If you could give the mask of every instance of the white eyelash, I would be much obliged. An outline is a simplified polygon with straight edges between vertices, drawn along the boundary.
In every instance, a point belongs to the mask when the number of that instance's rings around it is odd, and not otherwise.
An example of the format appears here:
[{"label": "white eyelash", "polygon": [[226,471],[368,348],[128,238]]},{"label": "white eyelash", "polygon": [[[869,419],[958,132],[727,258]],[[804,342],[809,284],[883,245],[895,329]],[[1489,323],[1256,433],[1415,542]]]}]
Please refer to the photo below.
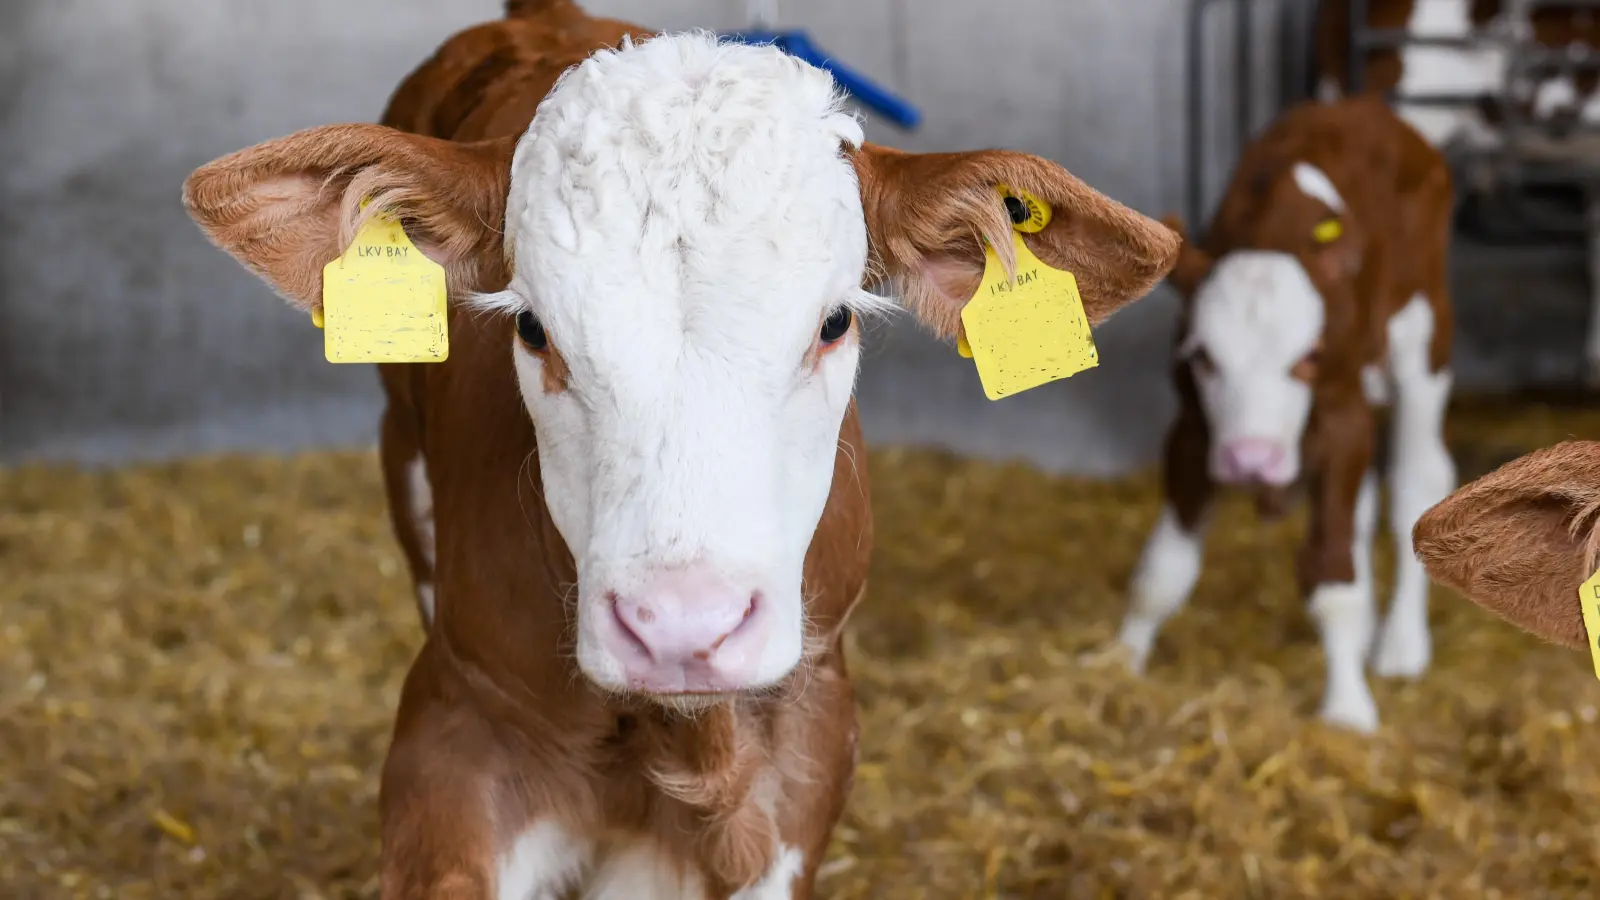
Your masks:
[{"label": "white eyelash", "polygon": [[471,292],[464,299],[465,304],[473,310],[490,313],[518,314],[530,308],[527,302],[519,293],[509,290],[490,293]]}]

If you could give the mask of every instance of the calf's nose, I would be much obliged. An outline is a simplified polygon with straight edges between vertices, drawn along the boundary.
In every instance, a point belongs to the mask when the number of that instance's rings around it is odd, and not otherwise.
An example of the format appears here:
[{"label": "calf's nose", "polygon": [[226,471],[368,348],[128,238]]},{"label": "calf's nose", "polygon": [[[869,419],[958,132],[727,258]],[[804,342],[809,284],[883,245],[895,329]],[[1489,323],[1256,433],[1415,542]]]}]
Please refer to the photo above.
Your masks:
[{"label": "calf's nose", "polygon": [[1271,481],[1274,474],[1278,472],[1284,460],[1285,452],[1280,443],[1268,439],[1254,438],[1232,440],[1222,446],[1220,456],[1220,470],[1217,474],[1223,481],[1232,483],[1258,481]]},{"label": "calf's nose", "polygon": [[657,694],[731,692],[751,687],[770,626],[759,593],[738,587],[708,568],[696,567],[659,573],[632,592],[609,595],[614,628],[607,629],[609,649],[620,663],[629,688]]}]

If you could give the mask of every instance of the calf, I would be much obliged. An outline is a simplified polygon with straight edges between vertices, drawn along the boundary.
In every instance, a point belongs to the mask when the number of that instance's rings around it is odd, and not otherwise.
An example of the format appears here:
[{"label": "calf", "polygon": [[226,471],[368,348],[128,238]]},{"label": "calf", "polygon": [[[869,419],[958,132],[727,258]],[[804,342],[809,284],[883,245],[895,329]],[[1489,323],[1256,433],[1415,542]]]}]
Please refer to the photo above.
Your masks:
[{"label": "calf", "polygon": [[196,171],[184,187],[188,209],[210,237],[303,310],[320,307],[319,273],[372,213],[393,215],[449,276],[450,354],[442,364],[386,366],[382,455],[394,517],[431,626],[405,684],[381,787],[381,893],[386,900],[524,898],[807,898],[852,780],[857,729],[840,630],[864,592],[872,530],[863,440],[851,396],[861,341],[857,317],[884,304],[862,286],[886,277],[922,323],[949,339],[984,273],[984,240],[1009,255],[1012,221],[998,187],[1030,193],[1054,207],[1054,219],[1025,240],[1049,264],[1074,271],[1092,324],[1149,290],[1175,263],[1179,237],[1035,156],[1003,151],[915,155],[867,144],[827,74],[769,47],[719,43],[704,34],[651,37],[556,1],[515,3],[512,18],[457,34],[398,88],[383,125],[318,128],[231,154]]},{"label": "calf", "polygon": [[1415,552],[1430,575],[1517,626],[1560,644],[1580,648],[1600,638],[1600,634],[1586,634],[1578,592],[1581,584],[1600,569],[1600,442],[1574,440],[1524,456],[1457,490],[1418,520],[1414,530]]},{"label": "calf", "polygon": [[1161,624],[1185,603],[1201,570],[1201,530],[1217,485],[1249,486],[1265,509],[1276,508],[1299,481],[1310,490],[1310,523],[1299,563],[1300,586],[1320,627],[1329,673],[1321,713],[1328,721],[1363,730],[1376,728],[1378,715],[1362,671],[1375,626],[1370,550],[1378,509],[1374,458],[1375,406],[1394,400],[1389,474],[1391,531],[1403,553],[1390,610],[1374,652],[1373,666],[1379,674],[1417,676],[1430,663],[1426,574],[1410,555],[1411,523],[1451,489],[1455,474],[1440,431],[1451,381],[1448,365],[1452,327],[1445,266],[1452,207],[1450,177],[1441,155],[1375,97],[1293,107],[1245,150],[1203,244],[1185,242],[1170,280],[1183,297],[1173,374],[1181,406],[1163,451],[1165,506],[1144,550],[1131,583],[1131,606],[1119,632],[1137,670],[1143,669]]}]

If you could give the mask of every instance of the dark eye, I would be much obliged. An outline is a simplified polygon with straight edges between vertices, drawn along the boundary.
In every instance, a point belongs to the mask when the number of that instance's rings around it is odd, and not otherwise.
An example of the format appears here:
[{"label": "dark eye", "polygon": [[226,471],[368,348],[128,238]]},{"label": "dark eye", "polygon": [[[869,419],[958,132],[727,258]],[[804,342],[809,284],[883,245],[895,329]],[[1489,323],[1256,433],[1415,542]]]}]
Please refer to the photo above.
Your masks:
[{"label": "dark eye", "polygon": [[820,332],[820,339],[823,344],[830,344],[836,342],[847,333],[851,325],[853,318],[851,310],[845,307],[840,307],[831,313],[822,325]]},{"label": "dark eye", "polygon": [[1313,349],[1303,356],[1290,370],[1291,377],[1304,382],[1310,382],[1315,378],[1321,357],[1321,347]]},{"label": "dark eye", "polygon": [[548,345],[548,340],[543,325],[531,311],[524,310],[518,314],[516,322],[517,333],[520,339],[531,349],[535,351],[543,351]]}]

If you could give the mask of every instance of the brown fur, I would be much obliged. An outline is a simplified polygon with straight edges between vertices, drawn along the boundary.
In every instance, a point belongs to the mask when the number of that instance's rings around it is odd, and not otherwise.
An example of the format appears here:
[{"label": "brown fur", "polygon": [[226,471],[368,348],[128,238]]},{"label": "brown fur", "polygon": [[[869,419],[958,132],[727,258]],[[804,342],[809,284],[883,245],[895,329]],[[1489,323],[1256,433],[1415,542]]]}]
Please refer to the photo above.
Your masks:
[{"label": "brown fur", "polygon": [[[774,835],[806,856],[793,896],[807,898],[852,779],[858,726],[839,633],[864,588],[873,530],[860,426],[853,405],[843,421],[831,492],[804,565],[809,650],[799,669],[775,690],[725,701],[696,717],[673,713],[643,698],[603,696],[580,677],[572,658],[567,590],[576,580],[574,563],[542,502],[534,430],[520,398],[507,346],[513,325],[507,316],[467,313],[451,308],[451,355],[445,364],[380,366],[386,393],[382,456],[394,524],[417,582],[437,585],[437,611],[426,642],[406,680],[381,791],[384,900],[492,897],[495,856],[532,821],[553,818],[575,835],[647,837],[709,880],[713,898],[724,898],[771,866]],[[305,309],[320,304],[319,270],[342,250],[364,215],[398,214],[425,252],[446,266],[452,292],[500,290],[510,277],[500,237],[511,152],[559,73],[597,48],[646,33],[624,23],[587,17],[568,0],[508,3],[509,18],[454,35],[396,90],[380,126],[320,128],[234,154],[196,170],[185,186],[185,204],[211,238]],[[880,273],[904,285],[913,308],[935,331],[948,335],[984,264],[977,236],[1008,231],[995,187],[1002,180],[1043,197],[1057,207],[1050,229],[1030,239],[1046,261],[1074,268],[1094,323],[1149,290],[1176,260],[1178,235],[1104,197],[1053,164],[1015,152],[910,155],[871,145],[853,152],[873,256]],[[423,457],[435,501],[437,567],[426,564],[404,468]]]},{"label": "brown fur", "polygon": [[[1245,149],[1205,239],[1198,244],[1186,239],[1170,279],[1185,299],[1177,334],[1180,341],[1189,329],[1189,300],[1218,257],[1238,249],[1272,249],[1297,255],[1324,297],[1326,313],[1320,362],[1303,370],[1312,382],[1313,406],[1301,451],[1312,508],[1307,538],[1299,557],[1301,587],[1307,594],[1317,583],[1353,581],[1354,506],[1360,483],[1373,454],[1375,422],[1362,388],[1361,369],[1382,360],[1387,349],[1387,323],[1418,291],[1427,294],[1436,321],[1430,361],[1435,372],[1448,363],[1453,319],[1445,268],[1452,206],[1450,175],[1442,157],[1376,98],[1363,97],[1332,104],[1308,103],[1292,108]],[[1209,436],[1189,360],[1175,359],[1174,376],[1181,407],[1165,448],[1166,491],[1185,527],[1198,525],[1214,492],[1207,466]],[[1312,240],[1313,226],[1336,213],[1295,185],[1290,168],[1302,160],[1318,167],[1329,177],[1346,203],[1343,235],[1329,245]],[[1259,498],[1266,512],[1281,507],[1284,498],[1274,491]]]},{"label": "brown fur", "polygon": [[[1413,535],[1416,552],[1431,576],[1515,625],[1550,640],[1576,648],[1587,643],[1577,591],[1582,582],[1600,568],[1600,442],[1573,441],[1528,454],[1460,488],[1429,511],[1416,524]],[[1587,640],[1600,640],[1600,635],[1588,635]]]}]

